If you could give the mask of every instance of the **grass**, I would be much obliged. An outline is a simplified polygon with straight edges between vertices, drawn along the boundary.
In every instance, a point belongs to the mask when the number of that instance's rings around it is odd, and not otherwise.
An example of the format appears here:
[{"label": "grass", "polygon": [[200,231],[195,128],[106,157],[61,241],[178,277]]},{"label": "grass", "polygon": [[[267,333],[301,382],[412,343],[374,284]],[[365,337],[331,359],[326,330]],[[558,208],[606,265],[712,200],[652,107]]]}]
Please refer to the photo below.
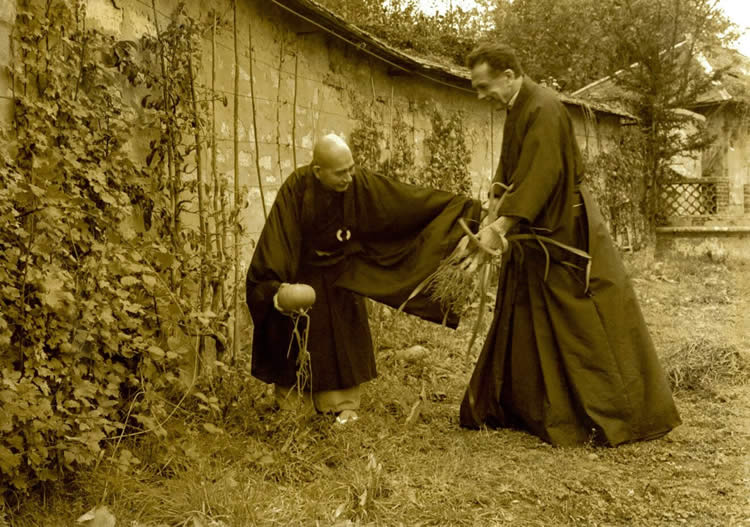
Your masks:
[{"label": "grass", "polygon": [[[98,469],[84,471],[65,486],[57,486],[18,502],[5,516],[10,526],[66,526],[99,502],[106,505],[118,519],[117,526],[392,526],[674,526],[750,526],[748,455],[750,393],[747,385],[749,348],[739,327],[750,307],[750,294],[742,280],[748,269],[740,263],[715,264],[703,259],[672,259],[660,262],[638,256],[627,261],[645,315],[674,389],[684,424],[661,440],[612,448],[553,448],[526,433],[515,431],[466,431],[458,427],[458,406],[473,366],[465,351],[473,320],[464,320],[456,332],[380,308],[373,310],[373,328],[378,350],[379,378],[364,386],[362,418],[352,426],[334,428],[331,417],[277,412],[273,408],[271,392],[244,370],[230,372],[213,388],[222,405],[222,413],[211,415],[186,410],[172,421],[167,439],[154,438],[124,445],[139,457],[142,463],[123,473],[104,463]],[[399,349],[420,344],[429,351],[412,360],[400,360]],[[201,426],[207,420],[222,429]]]}]

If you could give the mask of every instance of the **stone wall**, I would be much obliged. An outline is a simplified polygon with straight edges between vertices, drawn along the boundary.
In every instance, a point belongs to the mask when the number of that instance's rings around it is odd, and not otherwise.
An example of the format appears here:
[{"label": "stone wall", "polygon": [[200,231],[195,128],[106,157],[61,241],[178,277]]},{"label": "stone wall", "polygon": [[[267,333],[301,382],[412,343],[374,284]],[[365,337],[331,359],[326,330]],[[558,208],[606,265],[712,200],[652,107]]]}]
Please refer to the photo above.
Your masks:
[{"label": "stone wall", "polygon": [[[500,154],[503,119],[502,111],[492,116],[488,105],[477,100],[476,95],[456,78],[456,83],[432,80],[420,74],[395,73],[387,63],[265,0],[238,0],[239,89],[239,179],[244,192],[241,200],[247,203],[242,218],[247,236],[254,239],[262,228],[264,220],[260,198],[262,187],[267,209],[272,204],[279,186],[293,169],[294,161],[299,165],[309,163],[315,138],[331,131],[347,136],[355,126],[354,111],[357,107],[370,113],[381,126],[387,139],[391,123],[400,118],[409,125],[417,164],[424,164],[429,156],[423,142],[431,131],[430,116],[435,109],[445,112],[462,111],[472,154],[470,169],[475,195],[487,188]],[[234,176],[233,150],[234,44],[231,28],[232,5],[230,0],[216,0],[210,4],[229,24],[216,35],[216,64],[212,64],[210,31],[204,38],[201,71],[203,85],[210,86],[212,70],[216,73],[217,92],[227,97],[228,105],[217,104],[218,169],[231,182]],[[155,34],[151,0],[87,0],[87,25],[122,39],[135,41],[145,34]],[[582,148],[598,151],[612,143],[619,127],[619,117],[601,113],[595,122],[584,119],[581,107],[568,104]],[[0,117],[6,122],[12,117],[8,70],[2,66],[10,64],[9,47],[1,44],[10,40],[15,0],[2,0],[0,9]],[[164,29],[178,4],[177,0],[157,0],[159,26]],[[252,28],[253,74],[257,128],[254,133],[250,77],[249,33]],[[186,4],[191,15],[206,18],[208,5],[194,0]]]},{"label": "stone wall", "polygon": [[8,123],[12,121],[13,115],[13,106],[10,68],[12,61],[11,33],[15,19],[16,11],[16,0],[2,0],[0,3],[0,123]]},{"label": "stone wall", "polygon": [[728,259],[735,260],[750,260],[750,226],[731,225],[729,220],[725,218],[720,225],[692,226],[679,226],[659,227],[656,231],[656,253],[660,255],[671,253],[687,256],[707,256],[716,261],[722,262]]},{"label": "stone wall", "polygon": [[714,144],[704,152],[704,164],[710,162],[712,171],[710,175],[724,179],[727,185],[720,187],[719,198],[719,214],[736,215],[750,214],[750,210],[745,207],[744,190],[745,185],[750,183],[750,133],[738,125],[737,118],[733,113],[731,105],[714,108],[707,114],[709,133],[716,137]]},{"label": "stone wall", "polygon": [[599,113],[593,114],[584,111],[582,107],[568,103],[567,108],[573,121],[577,141],[583,153],[593,157],[600,152],[609,150],[618,143],[621,136],[622,126],[619,116],[605,113]]}]

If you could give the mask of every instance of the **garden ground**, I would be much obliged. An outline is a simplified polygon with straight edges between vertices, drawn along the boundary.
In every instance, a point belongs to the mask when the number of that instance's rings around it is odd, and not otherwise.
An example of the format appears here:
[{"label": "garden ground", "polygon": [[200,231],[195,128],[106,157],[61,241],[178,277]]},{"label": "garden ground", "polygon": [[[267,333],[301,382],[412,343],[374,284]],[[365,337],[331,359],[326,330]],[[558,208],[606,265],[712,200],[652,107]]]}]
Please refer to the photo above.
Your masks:
[{"label": "garden ground", "polygon": [[458,407],[473,364],[465,353],[471,320],[454,331],[378,308],[372,317],[380,377],[365,386],[362,418],[354,424],[336,428],[329,417],[287,414],[274,411],[270,392],[245,372],[229,371],[203,390],[216,396],[215,410],[201,411],[194,404],[181,407],[167,426],[167,436],[117,444],[119,452],[129,451],[141,461],[120,472],[107,459],[67,483],[21,499],[15,507],[6,511],[5,523],[15,526],[67,526],[98,503],[117,519],[117,526],[367,526],[675,526],[750,526],[750,326],[750,265],[745,262],[714,262],[707,258],[669,258],[659,261],[643,253],[626,259],[653,337],[673,385],[683,424],[661,440],[614,447],[553,448],[527,433],[505,430],[468,431],[458,427]]}]

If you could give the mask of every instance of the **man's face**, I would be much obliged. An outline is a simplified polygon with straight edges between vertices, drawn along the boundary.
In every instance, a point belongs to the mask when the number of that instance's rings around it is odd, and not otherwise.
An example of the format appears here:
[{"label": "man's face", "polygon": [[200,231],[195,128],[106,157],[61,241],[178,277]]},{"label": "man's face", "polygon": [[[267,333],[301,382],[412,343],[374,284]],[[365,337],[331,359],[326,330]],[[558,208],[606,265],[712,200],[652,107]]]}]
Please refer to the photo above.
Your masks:
[{"label": "man's face", "polygon": [[326,187],[337,192],[342,192],[346,190],[352,182],[352,178],[355,171],[355,165],[351,153],[347,151],[339,152],[329,160],[327,166],[316,165],[314,168],[318,180]]},{"label": "man's face", "polygon": [[514,94],[514,89],[513,82],[516,78],[514,72],[509,69],[502,71],[495,71],[486,61],[475,65],[472,69],[472,86],[477,90],[479,100],[487,99],[504,107],[507,106]]}]

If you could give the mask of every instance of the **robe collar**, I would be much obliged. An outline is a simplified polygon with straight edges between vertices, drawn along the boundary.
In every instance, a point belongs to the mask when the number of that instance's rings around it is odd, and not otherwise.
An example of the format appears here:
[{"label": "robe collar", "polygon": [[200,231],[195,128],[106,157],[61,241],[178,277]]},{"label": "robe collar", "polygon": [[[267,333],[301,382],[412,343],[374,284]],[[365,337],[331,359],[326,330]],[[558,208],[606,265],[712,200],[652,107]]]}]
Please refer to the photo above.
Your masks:
[{"label": "robe collar", "polygon": [[[515,103],[518,97],[518,95],[521,90],[522,85],[520,85],[519,84],[519,88],[514,94],[509,101],[507,105],[507,110],[510,111]],[[523,78],[522,80],[522,84],[523,84]]]},{"label": "robe collar", "polygon": [[520,88],[516,94],[511,100],[508,106],[508,114],[523,107],[530,95],[536,85],[532,80],[525,76],[523,76],[522,83]]}]

